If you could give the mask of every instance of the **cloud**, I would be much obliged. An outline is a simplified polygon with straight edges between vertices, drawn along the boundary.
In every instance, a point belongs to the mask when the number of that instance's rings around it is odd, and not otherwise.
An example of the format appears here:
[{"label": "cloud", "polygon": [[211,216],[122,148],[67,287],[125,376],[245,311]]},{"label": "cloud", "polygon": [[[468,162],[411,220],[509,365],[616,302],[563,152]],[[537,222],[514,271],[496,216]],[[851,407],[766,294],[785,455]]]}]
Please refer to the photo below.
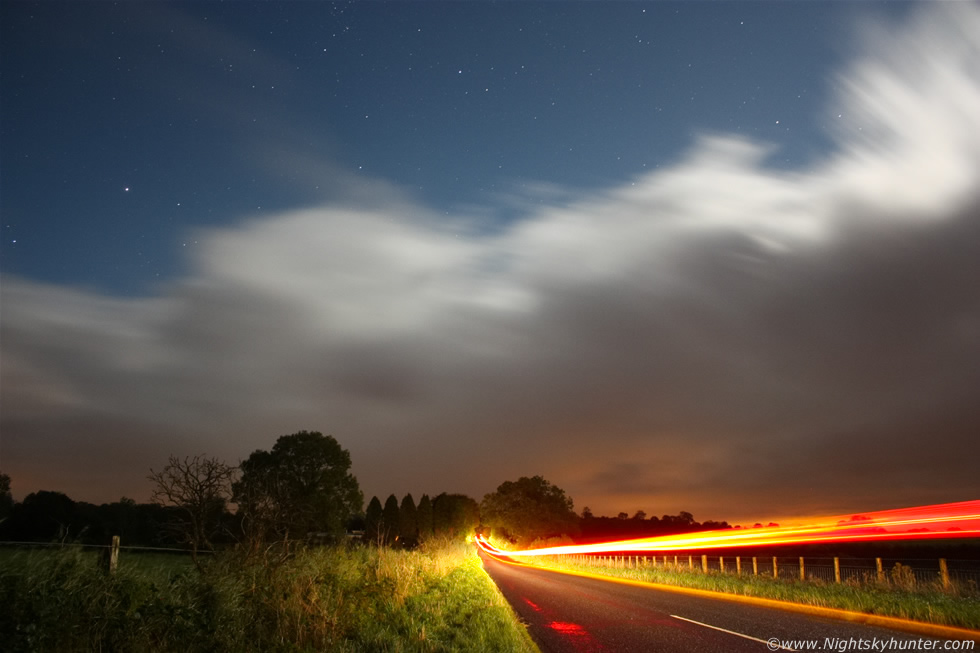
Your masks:
[{"label": "cloud", "polygon": [[704,134],[678,164],[590,196],[547,189],[522,220],[489,234],[464,214],[450,220],[385,189],[368,201],[301,209],[201,231],[187,274],[150,297],[129,300],[7,276],[2,283],[2,454],[5,471],[42,487],[102,501],[145,492],[144,472],[167,456],[205,452],[235,461],[302,427],[333,433],[350,451],[366,493],[463,491],[478,497],[517,475],[543,474],[596,512],[692,510],[698,518],[741,519],[805,509],[864,510],[909,503],[973,498],[980,369],[980,82],[980,12],[973,4],[932,6],[873,42],[873,50],[840,74],[842,122],[835,151],[806,170],[784,171],[766,165],[773,146],[723,134]]}]

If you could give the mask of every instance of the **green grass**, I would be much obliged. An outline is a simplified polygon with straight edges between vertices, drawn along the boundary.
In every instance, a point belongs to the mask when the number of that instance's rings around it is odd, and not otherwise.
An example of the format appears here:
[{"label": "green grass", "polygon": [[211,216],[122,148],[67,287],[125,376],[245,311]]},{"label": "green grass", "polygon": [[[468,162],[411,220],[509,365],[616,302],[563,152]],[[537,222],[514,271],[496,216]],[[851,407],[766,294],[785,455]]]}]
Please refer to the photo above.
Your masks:
[{"label": "green grass", "polygon": [[67,550],[29,551],[0,555],[0,638],[5,651],[155,650],[160,651],[326,651],[414,652],[471,651],[532,652],[537,650],[509,606],[485,573],[472,547],[450,544],[412,552],[362,547],[317,548],[303,551],[282,561],[246,562],[231,555],[215,556],[200,574],[189,561],[178,557],[122,552],[118,572],[110,577],[99,568],[96,554]]},{"label": "green grass", "polygon": [[548,559],[523,560],[543,566],[697,589],[786,601],[808,605],[841,609],[965,628],[980,629],[980,594],[975,587],[961,586],[948,591],[932,584],[914,588],[902,587],[902,570],[892,574],[896,581],[838,584],[812,580],[775,579],[770,576],[738,575],[720,572],[645,566],[631,568],[594,566]]}]

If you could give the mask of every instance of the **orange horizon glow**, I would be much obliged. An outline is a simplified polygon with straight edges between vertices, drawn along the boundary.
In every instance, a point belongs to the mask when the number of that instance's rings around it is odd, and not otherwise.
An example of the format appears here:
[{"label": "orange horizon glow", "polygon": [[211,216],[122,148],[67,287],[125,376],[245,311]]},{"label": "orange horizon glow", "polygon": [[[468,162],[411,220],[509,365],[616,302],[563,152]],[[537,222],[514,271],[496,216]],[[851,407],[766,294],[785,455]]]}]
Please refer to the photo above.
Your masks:
[{"label": "orange horizon glow", "polygon": [[572,545],[513,551],[500,550],[480,535],[476,536],[478,544],[488,552],[505,556],[524,556],[632,552],[665,552],[686,550],[824,543],[937,539],[980,537],[980,500],[969,501],[822,518],[815,524],[779,527],[738,528],[597,543],[584,545]]}]

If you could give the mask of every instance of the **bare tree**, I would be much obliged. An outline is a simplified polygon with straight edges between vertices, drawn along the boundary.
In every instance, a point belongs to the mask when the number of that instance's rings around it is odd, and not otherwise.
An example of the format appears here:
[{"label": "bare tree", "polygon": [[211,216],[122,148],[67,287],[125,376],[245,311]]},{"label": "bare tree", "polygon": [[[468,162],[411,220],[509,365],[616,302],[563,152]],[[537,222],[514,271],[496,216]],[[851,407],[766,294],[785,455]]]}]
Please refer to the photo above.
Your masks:
[{"label": "bare tree", "polygon": [[200,549],[213,550],[211,539],[220,530],[222,518],[237,468],[228,465],[216,458],[209,458],[202,454],[181,459],[175,456],[170,456],[167,463],[159,473],[151,469],[148,478],[155,484],[151,499],[155,503],[176,506],[181,518],[174,526],[179,536],[191,546],[191,553],[195,564],[200,568],[197,555]]}]

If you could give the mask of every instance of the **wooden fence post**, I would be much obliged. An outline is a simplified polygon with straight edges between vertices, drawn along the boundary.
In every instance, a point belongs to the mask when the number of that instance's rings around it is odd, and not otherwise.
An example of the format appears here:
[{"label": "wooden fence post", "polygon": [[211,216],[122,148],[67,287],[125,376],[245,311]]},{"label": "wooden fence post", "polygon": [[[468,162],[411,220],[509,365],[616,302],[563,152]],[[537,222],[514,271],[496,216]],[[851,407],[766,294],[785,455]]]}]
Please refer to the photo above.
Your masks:
[{"label": "wooden fence post", "polygon": [[726,572],[725,571],[724,557],[723,556],[719,556],[719,568],[722,573]]},{"label": "wooden fence post", "polygon": [[677,569],[678,567],[678,556],[675,555],[674,558],[674,568]]},{"label": "wooden fence post", "polygon": [[882,559],[879,557],[875,559],[876,563],[877,578],[878,582],[885,582],[885,577],[883,567]]},{"label": "wooden fence post", "polygon": [[688,559],[688,568],[693,571],[693,556],[689,554]]},{"label": "wooden fence post", "polygon": [[772,561],[773,574],[773,578],[778,578],[777,556],[773,556]]},{"label": "wooden fence post", "polygon": [[803,581],[805,580],[804,558],[802,555],[799,559],[799,568],[800,580]]},{"label": "wooden fence post", "polygon": [[835,582],[839,585],[842,581],[841,577],[840,564],[839,557],[834,557],[833,561],[834,567]]},{"label": "wooden fence post", "polygon": [[120,542],[120,538],[117,534],[112,537],[108,563],[108,573],[113,574],[117,571],[118,563]]},{"label": "wooden fence post", "polygon": [[947,562],[945,558],[939,558],[939,565],[941,581],[943,588],[947,590],[949,589],[951,584],[948,569]]},{"label": "wooden fence post", "polygon": [[741,561],[740,556],[736,556],[736,569],[737,575],[741,576]]},{"label": "wooden fence post", "polygon": [[753,575],[758,575],[758,570],[757,557],[754,556],[752,557]]},{"label": "wooden fence post", "polygon": [[706,554],[702,554],[702,571],[705,573],[709,572],[708,571],[708,561],[707,556]]}]

